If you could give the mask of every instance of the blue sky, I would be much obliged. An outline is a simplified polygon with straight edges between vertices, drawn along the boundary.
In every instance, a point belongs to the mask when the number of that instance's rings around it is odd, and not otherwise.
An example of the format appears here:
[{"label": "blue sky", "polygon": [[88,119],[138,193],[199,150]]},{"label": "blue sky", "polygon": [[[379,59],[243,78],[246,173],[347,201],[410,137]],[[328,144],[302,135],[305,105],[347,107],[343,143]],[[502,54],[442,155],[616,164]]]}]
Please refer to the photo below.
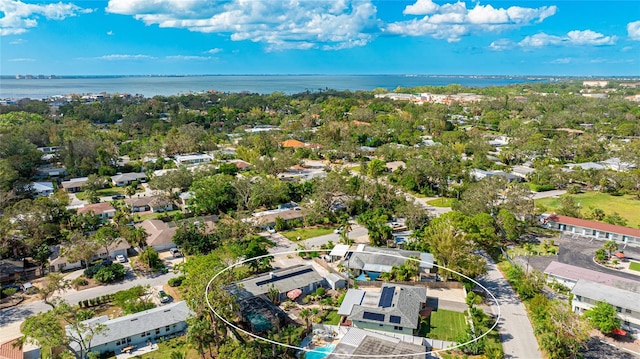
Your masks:
[{"label": "blue sky", "polygon": [[130,0],[56,1],[0,0],[0,74],[114,75],[181,74],[407,74],[633,76],[640,76],[640,1],[581,1],[559,0],[537,1],[479,1],[383,0]]}]

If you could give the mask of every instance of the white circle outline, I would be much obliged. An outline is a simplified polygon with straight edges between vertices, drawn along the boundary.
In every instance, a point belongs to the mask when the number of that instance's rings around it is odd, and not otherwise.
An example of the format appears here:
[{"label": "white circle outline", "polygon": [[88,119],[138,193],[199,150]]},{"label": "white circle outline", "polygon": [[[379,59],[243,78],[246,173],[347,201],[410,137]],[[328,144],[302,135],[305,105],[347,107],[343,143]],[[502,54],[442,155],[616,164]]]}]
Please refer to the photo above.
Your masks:
[{"label": "white circle outline", "polygon": [[[224,268],[214,275],[208,283],[205,289],[205,300],[210,309],[215,316],[226,324],[235,329],[256,339],[264,341],[273,344],[307,353],[311,352],[318,353],[324,353],[314,349],[304,348],[282,343],[263,337],[257,335],[243,329],[230,322],[216,311],[212,306],[209,300],[209,289],[212,282],[221,274],[243,264],[256,260],[283,255],[317,252],[324,251],[319,249],[311,249],[309,250],[300,250],[279,252],[271,253],[242,260],[228,266]],[[373,355],[358,354],[336,353],[332,353],[333,355],[348,358],[395,358],[433,354],[462,347],[477,341],[487,335],[497,326],[501,316],[501,312],[500,305],[496,297],[484,286],[475,280],[463,274],[451,269],[432,263],[428,263],[438,268],[441,268],[465,278],[469,280],[481,288],[490,295],[497,307],[497,317],[493,325],[484,333],[472,340],[459,344],[455,346],[426,352],[421,352],[410,354],[401,354],[391,355],[387,354]],[[390,253],[374,252],[363,250],[358,253],[380,254],[421,263],[427,263],[418,259]]]}]

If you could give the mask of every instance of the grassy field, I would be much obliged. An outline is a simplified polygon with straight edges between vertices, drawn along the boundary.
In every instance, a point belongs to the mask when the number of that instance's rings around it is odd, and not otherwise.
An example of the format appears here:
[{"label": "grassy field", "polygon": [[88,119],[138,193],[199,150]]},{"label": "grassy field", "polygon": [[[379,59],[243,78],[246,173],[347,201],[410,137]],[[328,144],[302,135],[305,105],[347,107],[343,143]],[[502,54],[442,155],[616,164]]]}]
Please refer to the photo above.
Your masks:
[{"label": "grassy field", "polygon": [[463,313],[440,309],[432,312],[430,317],[425,321],[424,319],[421,325],[419,335],[420,336],[436,339],[451,341],[455,341],[460,335],[464,334],[467,326],[464,315]]},{"label": "grassy field", "polygon": [[163,216],[167,216],[171,217],[175,214],[180,212],[180,210],[173,210],[175,211],[171,211],[159,213],[153,213],[151,212],[139,215],[138,213],[139,221],[143,221],[149,219],[156,219],[158,215]]},{"label": "grassy field", "polygon": [[340,321],[340,317],[337,313],[337,310],[329,310],[322,323],[324,324],[331,325],[338,325]]},{"label": "grassy field", "polygon": [[296,241],[299,236],[300,240],[304,240],[315,237],[329,234],[333,233],[335,227],[314,227],[310,228],[306,228],[295,230],[286,231],[279,234],[281,234],[290,240]]},{"label": "grassy field", "polygon": [[178,352],[184,354],[184,358],[189,359],[194,358],[199,358],[200,356],[196,350],[191,348],[186,345],[186,338],[184,335],[179,337],[164,341],[158,343],[158,349],[145,355],[137,356],[134,358],[149,359],[171,359],[171,352]]},{"label": "grassy field", "polygon": [[[111,196],[119,194],[124,194],[124,189],[121,187],[114,187],[112,188],[107,188],[96,191],[99,197]],[[86,192],[80,192],[76,194],[76,196],[79,200],[85,200],[87,199],[85,193]]]},{"label": "grassy field", "polygon": [[[622,217],[628,221],[628,227],[638,228],[640,225],[640,217],[636,214],[640,212],[640,201],[635,199],[635,196],[630,195],[618,196],[613,196],[608,194],[591,191],[575,195],[571,195],[581,207],[583,215],[589,214],[592,208],[601,208],[607,216],[616,212]],[[560,207],[560,203],[559,198],[545,198],[534,201],[536,206],[545,206],[547,212],[552,212]]]},{"label": "grassy field", "polygon": [[451,207],[452,204],[454,200],[455,199],[451,198],[442,197],[440,198],[434,199],[426,202],[428,205],[436,207]]},{"label": "grassy field", "polygon": [[[542,256],[549,255],[554,255],[559,249],[558,245],[550,246],[549,244],[549,252],[545,251],[545,247],[544,247],[543,243],[532,244],[531,252],[530,255],[538,255]],[[523,245],[519,245],[512,248],[507,248],[507,252],[511,258],[518,256],[525,256],[528,254]]]},{"label": "grassy field", "polygon": [[640,271],[640,262],[631,261],[629,267],[629,269],[637,271]]}]

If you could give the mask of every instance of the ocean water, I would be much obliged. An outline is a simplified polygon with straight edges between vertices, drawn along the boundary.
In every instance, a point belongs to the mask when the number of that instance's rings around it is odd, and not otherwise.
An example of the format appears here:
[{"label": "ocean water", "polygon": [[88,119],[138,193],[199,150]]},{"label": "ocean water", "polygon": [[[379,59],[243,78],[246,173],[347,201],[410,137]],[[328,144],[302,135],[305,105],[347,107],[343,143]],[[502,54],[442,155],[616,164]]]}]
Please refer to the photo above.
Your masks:
[{"label": "ocean water", "polygon": [[266,94],[278,91],[288,94],[329,89],[340,90],[372,90],[376,88],[384,88],[392,90],[398,87],[435,86],[444,86],[450,84],[458,84],[471,87],[501,86],[510,84],[547,80],[542,78],[504,77],[402,75],[353,75],[349,76],[305,75],[266,75],[262,76],[248,75],[237,76],[219,75],[220,76],[128,77],[88,77],[41,79],[18,79],[7,77],[0,78],[0,99],[16,99],[25,98],[40,99],[58,95],[99,93],[104,92],[111,94],[116,93],[139,94],[149,98],[158,95],[172,95],[214,90],[225,92],[247,92]]}]

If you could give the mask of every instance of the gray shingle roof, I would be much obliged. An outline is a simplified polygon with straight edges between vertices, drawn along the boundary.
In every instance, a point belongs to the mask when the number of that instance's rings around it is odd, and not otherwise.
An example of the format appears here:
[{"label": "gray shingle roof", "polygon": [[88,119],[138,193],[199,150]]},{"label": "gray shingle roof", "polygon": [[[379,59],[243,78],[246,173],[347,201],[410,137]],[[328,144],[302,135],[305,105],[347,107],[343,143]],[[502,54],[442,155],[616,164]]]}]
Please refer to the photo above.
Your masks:
[{"label": "gray shingle roof", "polygon": [[[136,335],[145,332],[186,321],[189,311],[185,301],[180,301],[141,312],[109,320],[107,316],[103,316],[91,319],[84,322],[88,324],[95,323],[102,323],[109,329],[95,336],[91,342],[93,347]],[[72,330],[68,326],[67,331]]]},{"label": "gray shingle roof", "polygon": [[629,309],[635,312],[640,312],[640,291],[636,288],[628,288],[629,290],[622,289],[601,284],[582,279],[576,283],[576,284],[571,292],[577,296],[581,296],[592,299],[596,301],[605,301],[613,306]]},{"label": "gray shingle roof", "polygon": [[[384,283],[382,288],[394,288],[393,295],[390,306],[381,307],[382,301],[380,301],[378,306],[354,305],[349,319],[358,321],[395,326],[399,326],[416,329],[418,328],[419,320],[419,312],[422,307],[422,303],[426,303],[426,288],[422,287],[414,287],[389,283]],[[382,320],[371,319],[370,315],[364,313],[381,314]],[[393,321],[392,316],[399,317],[399,320]]]},{"label": "gray shingle roof", "polygon": [[415,251],[402,250],[386,248],[379,248],[367,246],[364,250],[365,252],[354,251],[349,259],[343,263],[348,267],[354,269],[366,270],[378,272],[389,272],[394,265],[399,266],[404,264],[409,257],[416,257],[424,261],[419,262],[419,267],[429,269],[433,267],[433,256],[429,254],[425,254]]},{"label": "gray shingle roof", "polygon": [[299,265],[293,267],[285,268],[267,273],[238,282],[236,285],[240,285],[244,290],[255,296],[268,293],[269,289],[272,285],[278,289],[279,293],[286,293],[292,290],[305,287],[312,283],[319,283],[325,280],[312,266],[306,265]]}]

